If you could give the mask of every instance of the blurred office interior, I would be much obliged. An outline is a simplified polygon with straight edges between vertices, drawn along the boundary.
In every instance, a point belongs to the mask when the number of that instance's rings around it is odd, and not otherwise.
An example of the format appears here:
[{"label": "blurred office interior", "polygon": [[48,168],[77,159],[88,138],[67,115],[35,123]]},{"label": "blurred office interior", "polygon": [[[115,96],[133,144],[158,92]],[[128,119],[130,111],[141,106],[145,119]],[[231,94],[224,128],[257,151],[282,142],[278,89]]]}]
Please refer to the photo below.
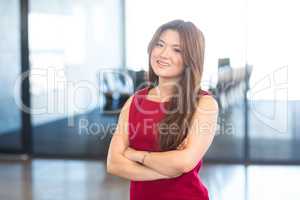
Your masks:
[{"label": "blurred office interior", "polygon": [[107,174],[105,164],[109,143],[116,125],[120,109],[129,96],[139,89],[143,88],[147,79],[148,63],[147,46],[156,28],[165,22],[175,19],[183,19],[194,23],[204,32],[206,43],[204,73],[201,85],[203,89],[211,92],[217,100],[220,106],[217,134],[204,159],[204,165],[200,172],[200,176],[209,189],[211,199],[226,200],[241,199],[253,200],[276,199],[297,200],[300,195],[297,185],[300,179],[300,128],[297,122],[300,118],[300,96],[298,91],[299,69],[298,49],[300,45],[298,20],[300,16],[295,1],[289,0],[264,1],[254,0],[228,1],[214,0],[209,1],[185,0],[172,1],[120,0],[0,0],[0,199],[86,199],[90,200],[97,199],[129,199],[129,181]]}]

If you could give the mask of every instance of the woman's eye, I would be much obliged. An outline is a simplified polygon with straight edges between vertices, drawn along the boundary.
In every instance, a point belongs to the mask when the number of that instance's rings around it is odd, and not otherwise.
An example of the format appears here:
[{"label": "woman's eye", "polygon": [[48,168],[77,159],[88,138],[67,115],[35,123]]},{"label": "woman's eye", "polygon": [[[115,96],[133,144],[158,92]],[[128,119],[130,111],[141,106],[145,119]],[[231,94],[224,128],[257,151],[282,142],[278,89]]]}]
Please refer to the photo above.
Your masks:
[{"label": "woman's eye", "polygon": [[179,49],[175,49],[175,52],[181,53],[181,50]]},{"label": "woman's eye", "polygon": [[157,43],[156,46],[162,47],[163,45],[159,43]]}]

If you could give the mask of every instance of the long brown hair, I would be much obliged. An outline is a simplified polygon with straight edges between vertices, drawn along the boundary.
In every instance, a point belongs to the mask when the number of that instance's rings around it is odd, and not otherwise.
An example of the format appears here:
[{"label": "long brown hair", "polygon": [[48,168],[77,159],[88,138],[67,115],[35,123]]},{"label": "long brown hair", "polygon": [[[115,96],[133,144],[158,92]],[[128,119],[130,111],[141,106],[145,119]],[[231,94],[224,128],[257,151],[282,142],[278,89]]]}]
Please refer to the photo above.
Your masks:
[{"label": "long brown hair", "polygon": [[[182,20],[174,20],[160,26],[156,31],[148,46],[149,64],[149,74],[148,72],[149,89],[157,86],[159,77],[153,71],[150,60],[151,58],[151,53],[158,41],[162,33],[167,30],[172,30],[177,31],[180,37],[180,43],[184,68],[184,70],[178,83],[181,89],[176,87],[174,89],[175,94],[166,105],[166,110],[172,112],[168,112],[158,125],[159,141],[158,147],[163,151],[174,150],[184,140],[187,135],[188,130],[191,123],[192,117],[195,112],[198,100],[199,100],[199,93],[201,89],[200,83],[202,78],[205,46],[204,37],[201,31],[191,22],[186,22]],[[169,127],[169,128],[163,130],[162,127]],[[175,129],[170,130],[170,127],[176,127]]]}]

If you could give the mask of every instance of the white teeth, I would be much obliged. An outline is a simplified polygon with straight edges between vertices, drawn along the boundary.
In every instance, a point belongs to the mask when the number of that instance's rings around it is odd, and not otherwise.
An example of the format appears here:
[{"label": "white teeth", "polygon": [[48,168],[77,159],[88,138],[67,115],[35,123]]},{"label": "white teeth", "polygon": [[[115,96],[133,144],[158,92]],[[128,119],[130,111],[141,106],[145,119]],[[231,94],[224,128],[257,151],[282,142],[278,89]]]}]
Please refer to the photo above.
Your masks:
[{"label": "white teeth", "polygon": [[161,65],[166,66],[170,65],[168,64],[160,61],[160,60],[156,61]]}]

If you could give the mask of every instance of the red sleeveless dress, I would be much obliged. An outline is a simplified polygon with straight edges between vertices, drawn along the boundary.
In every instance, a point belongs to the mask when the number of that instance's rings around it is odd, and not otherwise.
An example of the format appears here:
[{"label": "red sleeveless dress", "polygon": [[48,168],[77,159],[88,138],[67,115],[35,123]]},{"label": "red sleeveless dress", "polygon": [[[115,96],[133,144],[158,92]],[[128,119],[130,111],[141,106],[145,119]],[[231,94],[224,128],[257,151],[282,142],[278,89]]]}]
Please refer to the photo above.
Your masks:
[{"label": "red sleeveless dress", "polygon": [[[205,186],[201,181],[198,173],[202,165],[202,159],[194,169],[187,173],[185,173],[178,177],[169,179],[165,179],[150,181],[130,181],[130,200],[209,200],[208,192]],[[130,107],[129,116],[129,146],[137,150],[156,152],[158,151],[156,144],[157,135],[155,129],[156,124],[163,118],[164,114],[163,104],[168,102],[158,102],[147,99],[146,96],[151,88],[147,87],[146,88],[139,90],[135,93]],[[209,93],[201,90],[200,95],[209,95]]]}]

